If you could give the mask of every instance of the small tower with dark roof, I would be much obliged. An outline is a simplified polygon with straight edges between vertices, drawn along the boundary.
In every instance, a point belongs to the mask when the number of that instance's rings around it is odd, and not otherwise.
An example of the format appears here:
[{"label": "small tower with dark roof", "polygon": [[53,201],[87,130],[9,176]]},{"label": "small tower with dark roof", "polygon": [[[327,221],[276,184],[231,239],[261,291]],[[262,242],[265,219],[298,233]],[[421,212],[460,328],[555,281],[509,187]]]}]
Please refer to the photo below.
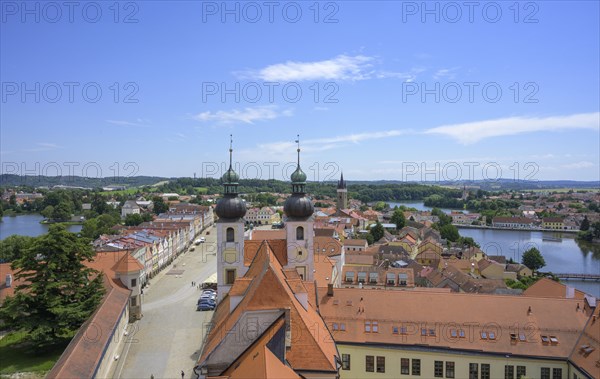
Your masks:
[{"label": "small tower with dark roof", "polygon": [[341,173],[341,176],[339,182],[338,180],[337,189],[337,199],[336,206],[338,211],[349,208],[348,207],[348,200],[346,182],[345,182],[343,177],[343,173]]},{"label": "small tower with dark roof", "polygon": [[247,269],[244,265],[243,253],[244,253],[244,218],[246,211],[246,207],[245,203],[238,195],[239,175],[233,170],[232,161],[232,139],[230,135],[230,146],[229,153],[230,163],[229,168],[222,177],[222,181],[224,189],[223,197],[217,203],[215,212],[219,218],[216,223],[217,233],[217,275],[218,289],[221,297],[228,292],[235,279],[244,275]]},{"label": "small tower with dark roof", "polygon": [[313,281],[314,259],[313,247],[314,237],[313,215],[314,211],[314,207],[310,198],[306,196],[306,175],[302,170],[300,166],[300,145],[299,136],[296,142],[298,145],[297,151],[298,157],[296,170],[291,174],[292,188],[292,195],[286,199],[284,206],[285,219],[284,219],[286,232],[288,263],[287,267],[295,268],[301,276],[303,280]]}]

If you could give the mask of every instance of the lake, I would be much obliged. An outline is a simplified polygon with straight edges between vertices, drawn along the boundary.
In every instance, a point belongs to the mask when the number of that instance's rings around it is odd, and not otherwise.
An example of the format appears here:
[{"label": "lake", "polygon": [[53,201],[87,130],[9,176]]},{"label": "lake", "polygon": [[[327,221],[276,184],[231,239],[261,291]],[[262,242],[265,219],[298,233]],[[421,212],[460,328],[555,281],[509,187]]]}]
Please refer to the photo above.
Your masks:
[{"label": "lake", "polygon": [[[396,202],[392,201],[385,202],[392,208],[395,206],[401,207],[399,206],[403,205],[407,207],[418,209],[416,210],[420,211],[431,211],[434,207],[425,206],[423,201],[415,200],[408,201],[400,201]],[[469,213],[469,210],[455,209],[441,208],[439,209],[448,214],[454,211],[460,211],[464,213]]]},{"label": "lake", "polygon": [[[574,234],[562,233],[562,241],[556,242],[543,240],[543,236],[553,236],[561,235],[551,232],[502,230],[459,228],[460,235],[473,238],[487,255],[504,255],[507,259],[512,258],[515,262],[520,262],[522,253],[532,247],[536,247],[543,255],[546,265],[542,270],[558,273],[573,273],[596,274],[600,273],[600,246],[584,243],[579,243],[574,238]],[[571,280],[564,282],[600,298],[600,283],[591,281],[575,281]]]},{"label": "lake", "polygon": [[[47,233],[50,225],[39,223],[45,218],[38,214],[29,214],[27,215],[20,215],[12,217],[6,216],[2,217],[2,221],[0,221],[0,241],[14,234],[29,236],[38,236]],[[67,225],[67,230],[74,233],[81,231],[83,225]]]},{"label": "lake", "polygon": [[[598,274],[600,270],[600,246],[584,243],[580,243],[574,239],[575,234],[561,233],[562,240],[558,242],[543,240],[543,236],[554,237],[559,235],[552,232],[503,230],[464,228],[459,228],[460,236],[472,237],[487,255],[504,255],[507,259],[512,258],[515,262],[520,262],[522,253],[532,247],[536,247],[542,254],[547,265],[541,271],[550,271],[558,273],[575,273]],[[571,280],[563,282],[600,298],[600,282],[588,281],[578,281]],[[433,209],[424,205],[422,201],[400,201],[398,202],[387,202],[393,207],[403,205],[422,211],[427,211]],[[443,209],[445,213],[450,213],[451,209]]]}]

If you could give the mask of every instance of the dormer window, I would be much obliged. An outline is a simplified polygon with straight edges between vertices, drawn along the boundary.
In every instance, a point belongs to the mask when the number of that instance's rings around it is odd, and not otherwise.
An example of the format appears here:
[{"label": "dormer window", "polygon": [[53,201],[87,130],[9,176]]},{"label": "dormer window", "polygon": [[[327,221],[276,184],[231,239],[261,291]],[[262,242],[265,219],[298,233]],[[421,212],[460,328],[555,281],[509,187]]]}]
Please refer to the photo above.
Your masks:
[{"label": "dormer window", "polygon": [[296,229],[296,240],[304,240],[304,228],[302,226],[298,226]]}]

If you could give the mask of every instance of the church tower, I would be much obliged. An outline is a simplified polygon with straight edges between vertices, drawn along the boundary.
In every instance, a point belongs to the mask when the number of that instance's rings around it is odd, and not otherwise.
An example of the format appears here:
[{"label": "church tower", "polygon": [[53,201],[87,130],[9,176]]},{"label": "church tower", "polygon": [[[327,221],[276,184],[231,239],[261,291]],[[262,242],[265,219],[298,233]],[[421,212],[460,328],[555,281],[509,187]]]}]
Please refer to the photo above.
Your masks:
[{"label": "church tower", "polygon": [[217,233],[217,274],[218,290],[220,298],[223,298],[224,294],[228,292],[236,278],[241,277],[246,273],[247,269],[244,265],[244,218],[246,211],[246,206],[244,201],[238,197],[238,185],[239,177],[232,167],[232,140],[230,135],[230,146],[229,153],[230,163],[229,168],[222,177],[222,181],[224,188],[224,196],[218,201],[215,211],[219,218],[216,223]]},{"label": "church tower", "polygon": [[348,209],[348,198],[346,184],[343,177],[343,173],[341,173],[341,176],[339,182],[338,180],[337,189],[337,201],[336,206],[338,211],[345,209]]},{"label": "church tower", "polygon": [[304,281],[314,281],[314,254],[313,250],[314,240],[313,218],[314,208],[311,199],[306,196],[305,185],[306,187],[306,174],[300,169],[300,146],[299,138],[295,141],[298,145],[297,151],[298,157],[296,170],[291,174],[292,188],[292,195],[288,197],[284,205],[288,265],[285,267],[295,268]]}]

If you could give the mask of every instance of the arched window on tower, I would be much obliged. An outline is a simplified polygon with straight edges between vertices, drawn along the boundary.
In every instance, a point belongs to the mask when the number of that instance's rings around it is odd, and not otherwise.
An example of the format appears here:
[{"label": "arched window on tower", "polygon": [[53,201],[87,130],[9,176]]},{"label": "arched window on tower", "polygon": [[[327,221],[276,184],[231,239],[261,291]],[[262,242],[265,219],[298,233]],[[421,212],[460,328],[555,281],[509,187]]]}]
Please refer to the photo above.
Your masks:
[{"label": "arched window on tower", "polygon": [[234,230],[232,227],[228,227],[226,231],[226,242],[234,242],[235,238],[234,237]]},{"label": "arched window on tower", "polygon": [[296,240],[304,240],[304,228],[302,226],[298,226],[296,230]]}]

